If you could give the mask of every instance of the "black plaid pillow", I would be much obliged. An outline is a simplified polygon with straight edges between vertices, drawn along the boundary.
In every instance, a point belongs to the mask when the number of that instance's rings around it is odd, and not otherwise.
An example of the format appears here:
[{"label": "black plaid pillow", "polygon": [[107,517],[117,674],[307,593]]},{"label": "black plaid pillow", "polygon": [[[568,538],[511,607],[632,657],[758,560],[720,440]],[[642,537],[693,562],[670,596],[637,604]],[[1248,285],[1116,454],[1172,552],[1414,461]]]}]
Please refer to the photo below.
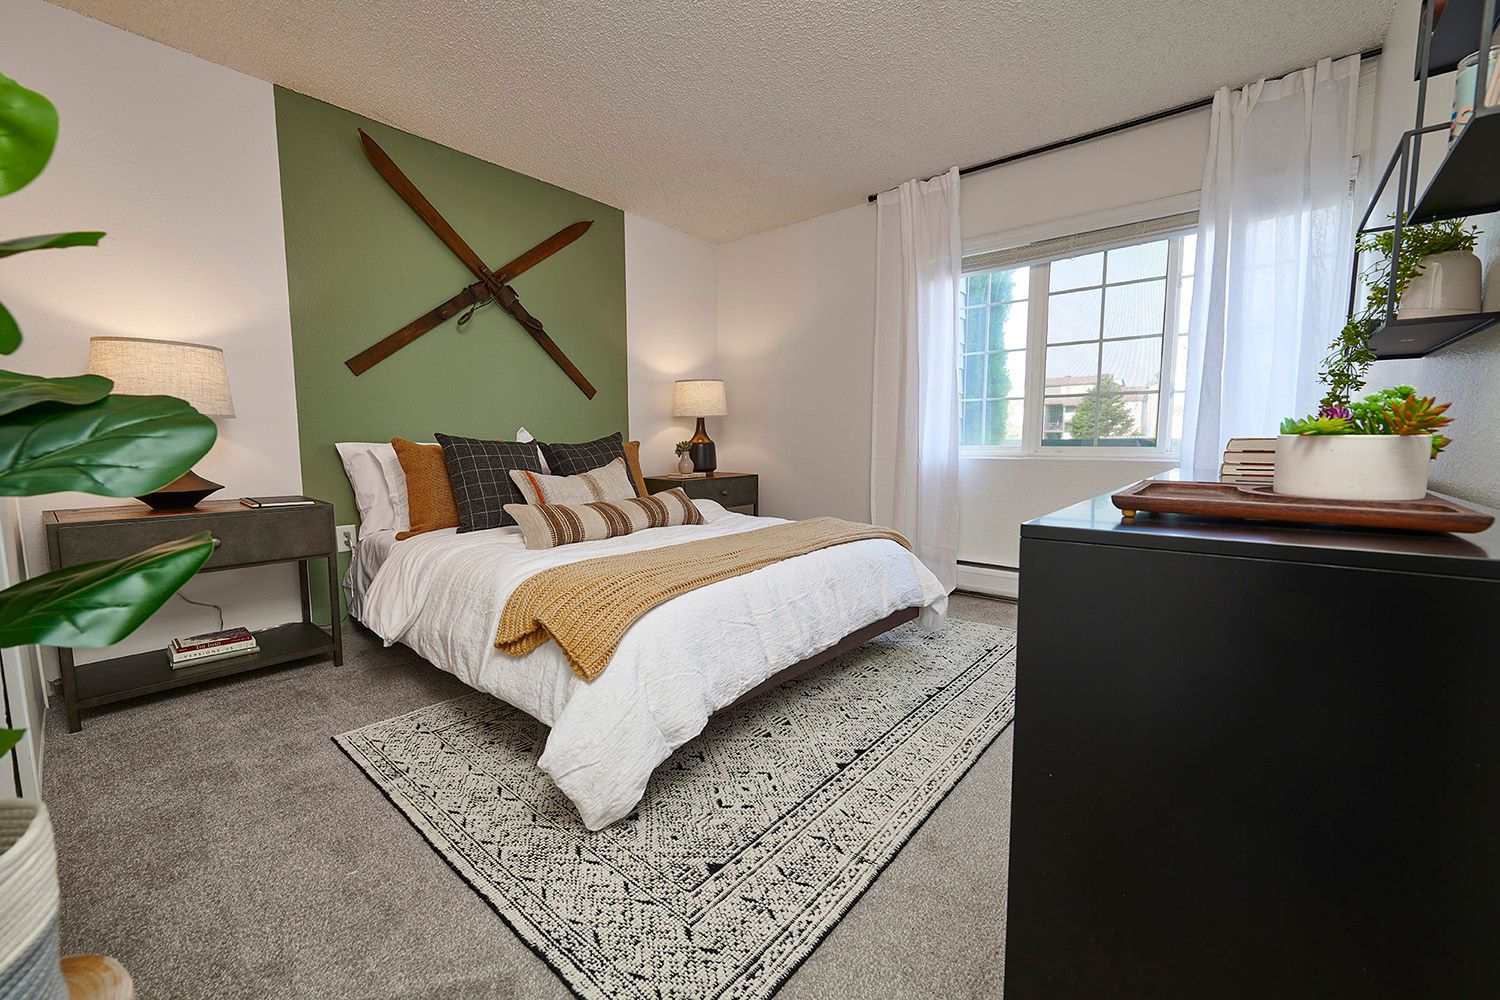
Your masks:
[{"label": "black plaid pillow", "polygon": [[552,475],[566,476],[577,475],[603,467],[617,458],[624,458],[623,434],[617,432],[607,437],[588,442],[573,444],[557,444],[539,443]]},{"label": "black plaid pillow", "polygon": [[517,523],[503,510],[506,503],[524,503],[525,499],[510,478],[509,471],[518,469],[541,473],[542,469],[536,446],[530,443],[484,440],[437,434],[436,439],[442,448],[458,514],[460,533],[506,526]]}]

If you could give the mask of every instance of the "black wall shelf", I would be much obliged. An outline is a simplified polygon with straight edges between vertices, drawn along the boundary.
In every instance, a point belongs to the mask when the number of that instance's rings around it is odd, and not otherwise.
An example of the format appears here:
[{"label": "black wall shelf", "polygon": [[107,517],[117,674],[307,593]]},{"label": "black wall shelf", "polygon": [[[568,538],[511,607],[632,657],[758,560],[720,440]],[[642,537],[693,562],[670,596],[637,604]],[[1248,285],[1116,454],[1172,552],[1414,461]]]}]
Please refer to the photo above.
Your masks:
[{"label": "black wall shelf", "polygon": [[[1454,71],[1461,60],[1478,49],[1480,41],[1480,24],[1483,12],[1484,0],[1448,0],[1441,17],[1434,27],[1429,54],[1429,77]],[[1414,80],[1421,77],[1420,51],[1413,75]],[[1496,15],[1495,23],[1500,25],[1500,15]]]},{"label": "black wall shelf", "polygon": [[1413,208],[1409,218],[1410,223],[1417,224],[1491,212],[1500,209],[1500,108],[1490,108],[1472,118],[1456,141],[1452,143],[1433,177]]},{"label": "black wall shelf", "polygon": [[1500,322],[1500,313],[1470,314],[1395,320],[1373,333],[1368,341],[1380,360],[1419,358],[1443,348]]}]

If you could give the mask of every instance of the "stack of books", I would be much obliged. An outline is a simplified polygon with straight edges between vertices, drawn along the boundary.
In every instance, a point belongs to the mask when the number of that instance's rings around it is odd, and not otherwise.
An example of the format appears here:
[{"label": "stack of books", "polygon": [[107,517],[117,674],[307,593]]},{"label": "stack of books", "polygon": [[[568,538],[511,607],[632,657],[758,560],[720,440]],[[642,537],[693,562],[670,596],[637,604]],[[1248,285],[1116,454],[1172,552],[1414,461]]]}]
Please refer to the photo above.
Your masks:
[{"label": "stack of books", "polygon": [[1276,438],[1234,438],[1229,440],[1220,470],[1220,482],[1245,485],[1272,485],[1274,477]]},{"label": "stack of books", "polygon": [[253,634],[246,628],[238,627],[220,631],[173,639],[168,648],[170,663],[173,670],[210,661],[242,655],[258,651],[258,644]]}]

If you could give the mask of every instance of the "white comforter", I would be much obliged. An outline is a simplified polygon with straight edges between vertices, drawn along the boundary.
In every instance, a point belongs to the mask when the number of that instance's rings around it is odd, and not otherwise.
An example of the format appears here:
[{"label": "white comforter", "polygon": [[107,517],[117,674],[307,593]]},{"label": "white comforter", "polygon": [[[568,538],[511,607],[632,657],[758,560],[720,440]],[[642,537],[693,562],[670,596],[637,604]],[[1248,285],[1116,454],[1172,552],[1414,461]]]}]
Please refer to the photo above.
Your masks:
[{"label": "white comforter", "polygon": [[778,671],[831,646],[851,632],[904,608],[921,607],[920,625],[934,628],[946,613],[946,596],[939,581],[912,554],[891,540],[867,540],[835,546],[704,587],[671,600],[642,616],[626,633],[607,669],[590,683],[575,675],[554,641],[518,658],[503,654],[492,645],[500,611],[512,591],[534,572],[569,562],[751,530],[784,521],[733,514],[711,501],[695,501],[708,523],[646,531],[615,539],[528,552],[516,527],[461,534],[452,529],[420,535],[395,544],[364,595],[362,620],[389,645],[398,640],[471,686],[505,700],[552,728],[539,765],[575,804],[588,828],[597,830],[629,814],[641,798],[652,771],[678,747],[701,732],[710,716]]}]

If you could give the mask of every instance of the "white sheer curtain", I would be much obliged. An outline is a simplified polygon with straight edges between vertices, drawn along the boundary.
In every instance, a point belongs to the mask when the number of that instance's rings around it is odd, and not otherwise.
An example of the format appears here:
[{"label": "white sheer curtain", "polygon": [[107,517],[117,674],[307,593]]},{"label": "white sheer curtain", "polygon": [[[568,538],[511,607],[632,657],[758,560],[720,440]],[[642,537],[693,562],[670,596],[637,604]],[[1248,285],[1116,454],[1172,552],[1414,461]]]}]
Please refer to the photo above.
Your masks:
[{"label": "white sheer curtain", "polygon": [[878,223],[871,492],[871,521],[898,530],[910,540],[916,554],[950,592],[956,585],[959,504],[958,499],[958,326],[961,267],[958,170],[924,181],[909,181],[877,198]]},{"label": "white sheer curtain", "polygon": [[1182,454],[1184,465],[1216,468],[1229,437],[1274,435],[1282,417],[1309,413],[1321,395],[1316,376],[1327,345],[1344,323],[1355,215],[1351,193],[1359,56],[1351,56],[1237,90],[1221,89],[1214,98],[1200,209],[1195,284],[1190,319],[1187,396]]}]

